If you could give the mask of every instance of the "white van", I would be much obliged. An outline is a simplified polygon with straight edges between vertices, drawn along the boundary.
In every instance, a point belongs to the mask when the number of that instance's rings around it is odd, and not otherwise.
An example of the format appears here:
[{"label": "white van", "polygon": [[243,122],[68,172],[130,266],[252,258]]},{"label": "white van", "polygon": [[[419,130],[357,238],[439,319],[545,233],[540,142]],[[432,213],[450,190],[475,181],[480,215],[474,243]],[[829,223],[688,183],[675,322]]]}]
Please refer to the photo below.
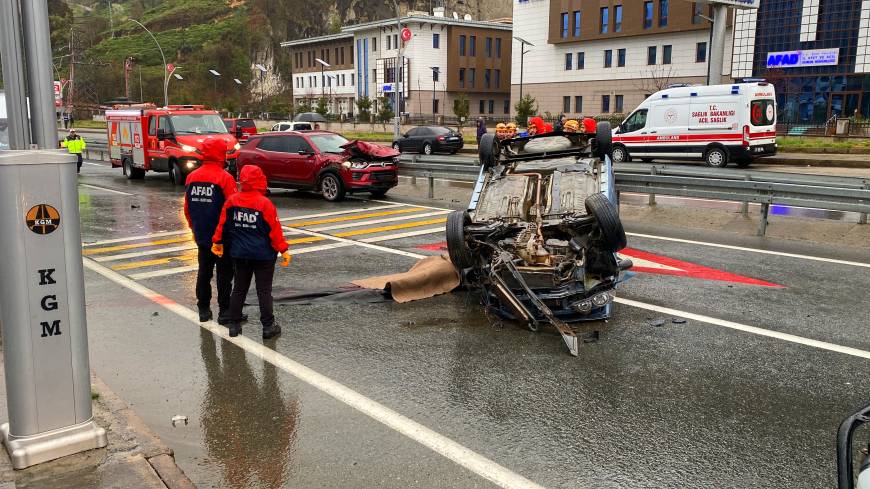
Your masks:
[{"label": "white van", "polygon": [[270,131],[294,131],[313,130],[313,124],[309,122],[282,121],[273,125]]},{"label": "white van", "polygon": [[728,85],[696,86],[683,86],[665,89],[650,96],[638,107],[614,130],[612,161],[616,163],[638,159],[647,162],[657,159],[703,159],[709,166],[722,168],[732,161],[740,167],[747,167],[756,157],[776,155],[776,109],[774,86],[764,82],[753,82]]}]

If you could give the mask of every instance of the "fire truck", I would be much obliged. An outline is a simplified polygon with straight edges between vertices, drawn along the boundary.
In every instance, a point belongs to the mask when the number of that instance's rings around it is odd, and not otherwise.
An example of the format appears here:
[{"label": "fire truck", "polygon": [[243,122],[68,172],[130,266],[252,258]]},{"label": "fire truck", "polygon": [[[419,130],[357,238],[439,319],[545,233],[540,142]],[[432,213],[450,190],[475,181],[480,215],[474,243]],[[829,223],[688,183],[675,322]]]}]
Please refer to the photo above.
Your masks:
[{"label": "fire truck", "polygon": [[174,185],[184,185],[186,176],[201,165],[201,144],[206,136],[214,136],[226,141],[228,167],[232,169],[239,154],[240,145],[234,136],[229,134],[219,114],[200,105],[171,105],[159,108],[152,104],[138,104],[134,105],[115,106],[106,112],[109,153],[113,167],[121,167],[128,179],[142,179],[147,171],[168,172]]}]

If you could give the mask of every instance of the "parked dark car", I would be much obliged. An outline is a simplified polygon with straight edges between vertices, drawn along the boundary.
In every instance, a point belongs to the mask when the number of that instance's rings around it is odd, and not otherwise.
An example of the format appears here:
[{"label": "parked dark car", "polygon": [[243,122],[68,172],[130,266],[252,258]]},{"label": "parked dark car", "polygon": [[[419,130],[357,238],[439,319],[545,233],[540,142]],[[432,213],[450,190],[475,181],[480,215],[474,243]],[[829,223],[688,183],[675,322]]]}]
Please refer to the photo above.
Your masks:
[{"label": "parked dark car", "polygon": [[237,162],[239,172],[246,164],[260,167],[266,175],[269,186],[317,191],[330,201],[342,200],[347,193],[368,192],[377,197],[382,197],[391,188],[398,184],[398,153],[391,148],[357,141],[350,141],[338,134],[325,131],[310,131],[300,132],[287,131],[264,133],[253,136],[241,150]]},{"label": "parked dark car", "polygon": [[253,119],[247,118],[233,118],[231,119],[222,119],[229,133],[234,135],[242,144],[252,135],[258,133]]},{"label": "parked dark car", "polygon": [[392,147],[402,152],[416,152],[424,154],[432,154],[438,152],[446,152],[453,154],[460,150],[464,145],[462,134],[442,126],[420,126],[410,130],[397,140],[393,141]]}]

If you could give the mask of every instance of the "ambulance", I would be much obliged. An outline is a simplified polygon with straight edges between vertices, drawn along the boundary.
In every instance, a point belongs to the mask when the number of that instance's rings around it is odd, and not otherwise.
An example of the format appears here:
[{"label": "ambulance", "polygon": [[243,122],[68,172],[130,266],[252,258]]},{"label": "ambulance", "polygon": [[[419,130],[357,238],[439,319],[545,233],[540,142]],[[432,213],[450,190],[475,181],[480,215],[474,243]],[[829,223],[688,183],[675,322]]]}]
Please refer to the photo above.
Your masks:
[{"label": "ambulance", "polygon": [[614,130],[612,161],[618,163],[638,159],[647,162],[657,159],[699,159],[705,161],[708,166],[722,168],[733,162],[740,168],[749,166],[755,158],[776,155],[776,108],[774,87],[766,82],[753,82],[724,85],[671,87],[651,95]]},{"label": "ambulance", "polygon": [[186,176],[201,165],[201,143],[207,135],[217,137],[226,142],[228,167],[232,167],[239,154],[240,145],[234,136],[229,134],[220,115],[215,111],[206,109],[200,105],[171,105],[159,108],[151,104],[116,106],[106,112],[108,148],[113,167],[121,167],[128,179],[142,179],[147,171],[168,172],[171,180],[175,185],[184,185]]}]

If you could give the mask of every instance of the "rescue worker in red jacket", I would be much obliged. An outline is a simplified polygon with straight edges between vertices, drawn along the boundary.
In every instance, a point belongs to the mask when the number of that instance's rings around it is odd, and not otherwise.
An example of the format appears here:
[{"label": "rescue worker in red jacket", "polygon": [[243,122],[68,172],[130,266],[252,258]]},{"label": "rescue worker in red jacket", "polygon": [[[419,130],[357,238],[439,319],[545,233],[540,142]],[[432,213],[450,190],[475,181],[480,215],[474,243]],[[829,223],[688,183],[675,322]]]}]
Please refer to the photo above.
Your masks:
[{"label": "rescue worker in red jacket", "polygon": [[216,269],[217,294],[219,307],[218,320],[219,324],[225,325],[229,323],[229,309],[233,270],[231,259],[218,257],[211,251],[212,239],[226,200],[236,192],[236,184],[231,175],[224,169],[226,160],[226,142],[221,139],[211,136],[204,139],[201,149],[203,162],[202,166],[189,174],[186,180],[186,190],[184,204],[184,213],[198,248],[198,269],[196,283],[196,295],[200,321],[204,322],[213,319],[210,303],[212,296],[211,280]]},{"label": "rescue worker in red jacket", "polygon": [[213,239],[213,252],[220,257],[227,253],[232,258],[234,270],[234,282],[230,302],[229,317],[230,321],[229,334],[234,337],[241,333],[242,310],[253,274],[258,297],[263,339],[268,339],[281,334],[281,328],[275,321],[273,313],[272,285],[277,254],[283,257],[282,266],[289,266],[291,259],[274,204],[264,196],[267,188],[267,179],[259,167],[249,165],[242,168],[239,178],[242,190],[228,199],[224,205]]}]

